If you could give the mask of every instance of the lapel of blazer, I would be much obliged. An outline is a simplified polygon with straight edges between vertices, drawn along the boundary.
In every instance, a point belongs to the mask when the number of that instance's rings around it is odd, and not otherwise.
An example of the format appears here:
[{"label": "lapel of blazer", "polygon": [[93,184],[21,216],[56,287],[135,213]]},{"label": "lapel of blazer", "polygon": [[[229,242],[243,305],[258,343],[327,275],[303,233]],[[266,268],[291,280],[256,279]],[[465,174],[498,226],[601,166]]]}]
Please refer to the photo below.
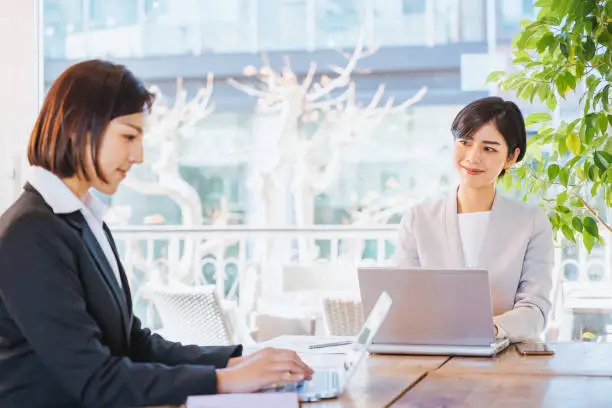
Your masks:
[{"label": "lapel of blazer", "polygon": [[455,189],[447,195],[444,207],[444,222],[446,231],[447,241],[449,245],[447,249],[450,257],[448,267],[464,267],[465,263],[461,240],[458,225],[457,198],[457,189]]},{"label": "lapel of blazer", "polygon": [[[106,257],[95,236],[80,211],[61,215],[67,222],[80,232],[82,239],[100,271],[121,311],[123,326],[125,330],[128,326],[130,319],[126,297],[119,286],[111,266]],[[122,282],[125,288],[126,282]],[[126,339],[129,332],[126,332]]]},{"label": "lapel of blazer", "polygon": [[[479,265],[486,267],[491,266],[494,262],[493,257],[497,257],[501,254],[500,242],[508,242],[507,237],[510,237],[512,233],[508,227],[517,220],[508,219],[508,199],[502,196],[496,191],[486,232],[484,238],[483,243],[479,257]],[[505,237],[507,240],[500,240],[500,237]]]},{"label": "lapel of blazer", "polygon": [[[122,282],[122,286],[128,309],[128,315],[131,320],[133,311],[132,308],[132,302],[131,295],[129,287],[129,282],[118,253],[117,247],[111,232],[106,223],[103,223],[103,228],[109,242],[118,265],[120,277]],[[129,327],[128,325],[128,332],[131,325],[131,321]]]}]

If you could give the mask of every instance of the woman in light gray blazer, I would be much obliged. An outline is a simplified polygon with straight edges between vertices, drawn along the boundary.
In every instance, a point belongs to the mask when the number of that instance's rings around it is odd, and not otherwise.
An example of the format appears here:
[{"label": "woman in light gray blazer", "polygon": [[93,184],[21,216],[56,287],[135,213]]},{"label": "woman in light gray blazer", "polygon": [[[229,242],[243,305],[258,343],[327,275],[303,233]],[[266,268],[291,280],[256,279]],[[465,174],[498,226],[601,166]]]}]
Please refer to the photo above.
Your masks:
[{"label": "woman in light gray blazer", "polygon": [[489,97],[474,101],[459,112],[451,127],[455,139],[454,160],[460,179],[459,187],[437,202],[416,205],[404,216],[399,229],[399,239],[395,257],[398,267],[456,268],[473,267],[486,268],[489,272],[496,333],[498,337],[508,337],[513,341],[535,338],[543,332],[551,306],[550,295],[552,284],[553,254],[553,240],[551,224],[543,211],[534,205],[528,205],[502,196],[496,192],[496,180],[523,158],[526,148],[526,130],[522,114],[515,104],[497,97]]}]

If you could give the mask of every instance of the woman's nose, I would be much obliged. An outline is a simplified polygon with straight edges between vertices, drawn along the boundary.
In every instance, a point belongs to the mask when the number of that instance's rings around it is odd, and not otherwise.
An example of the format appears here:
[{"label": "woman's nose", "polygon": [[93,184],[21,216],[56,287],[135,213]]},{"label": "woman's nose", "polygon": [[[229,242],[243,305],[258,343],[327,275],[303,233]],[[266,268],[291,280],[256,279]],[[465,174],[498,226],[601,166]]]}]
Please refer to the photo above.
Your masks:
[{"label": "woman's nose", "polygon": [[466,159],[471,162],[476,163],[480,162],[481,158],[480,150],[473,146],[467,151],[466,155]]}]

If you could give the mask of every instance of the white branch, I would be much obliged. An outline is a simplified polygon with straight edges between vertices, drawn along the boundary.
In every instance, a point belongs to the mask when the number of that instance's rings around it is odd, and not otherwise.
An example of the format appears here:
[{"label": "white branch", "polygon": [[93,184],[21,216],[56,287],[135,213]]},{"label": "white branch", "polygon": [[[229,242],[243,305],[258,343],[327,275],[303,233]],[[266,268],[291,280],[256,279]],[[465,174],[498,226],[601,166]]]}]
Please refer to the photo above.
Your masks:
[{"label": "white branch", "polygon": [[235,88],[251,96],[261,97],[265,97],[266,96],[266,92],[255,88],[251,86],[243,84],[233,79],[234,78],[230,78],[226,81]]},{"label": "white branch", "polygon": [[362,55],[364,37],[363,32],[359,37],[355,49],[346,66],[338,76],[330,81],[328,85],[308,94],[307,97],[308,101],[313,102],[328,94],[337,88],[345,86],[349,83],[351,75]]},{"label": "white branch", "polygon": [[306,76],[301,86],[303,92],[306,93],[310,87],[312,83],[316,70],[317,66],[316,62],[311,62]]}]

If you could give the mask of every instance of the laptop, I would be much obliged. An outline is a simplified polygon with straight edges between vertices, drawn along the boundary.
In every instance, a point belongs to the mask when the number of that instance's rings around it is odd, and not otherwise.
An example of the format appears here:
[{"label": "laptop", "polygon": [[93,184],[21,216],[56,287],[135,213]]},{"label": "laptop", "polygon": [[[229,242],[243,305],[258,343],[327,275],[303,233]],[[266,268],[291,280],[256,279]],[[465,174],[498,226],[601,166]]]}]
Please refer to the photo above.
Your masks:
[{"label": "laptop", "polygon": [[449,355],[491,357],[502,351],[510,345],[509,339],[495,339],[494,326],[488,271],[484,269],[434,269],[420,268],[406,269],[382,267],[358,268],[359,283],[364,313],[372,308],[380,291],[387,291],[394,300],[392,309],[374,338],[369,350],[373,353],[392,354]]},{"label": "laptop", "polygon": [[297,392],[299,400],[303,402],[310,402],[336,398],[342,394],[359,365],[367,353],[373,339],[391,308],[392,300],[388,293],[384,292],[379,294],[372,304],[371,310],[365,322],[346,356],[341,368],[333,370],[315,370],[311,380],[303,381],[278,388],[264,390],[261,392]]}]

